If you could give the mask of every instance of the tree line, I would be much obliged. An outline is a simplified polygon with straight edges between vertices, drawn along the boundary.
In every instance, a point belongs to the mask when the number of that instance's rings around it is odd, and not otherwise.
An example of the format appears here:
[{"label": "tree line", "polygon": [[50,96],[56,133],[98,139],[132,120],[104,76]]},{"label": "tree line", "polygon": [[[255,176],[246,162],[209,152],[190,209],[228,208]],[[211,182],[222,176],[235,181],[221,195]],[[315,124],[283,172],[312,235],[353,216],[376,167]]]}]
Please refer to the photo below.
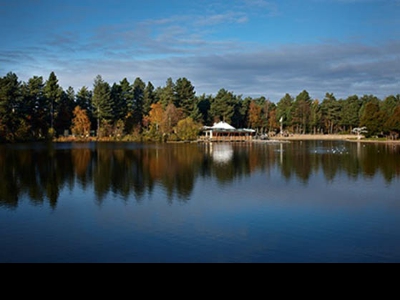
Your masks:
[{"label": "tree line", "polygon": [[344,99],[336,99],[333,93],[326,93],[324,100],[313,99],[305,89],[295,97],[287,93],[276,104],[265,97],[253,98],[235,94],[223,88],[218,91],[216,95],[197,95],[194,87],[188,78],[178,78],[175,82],[169,77],[164,86],[156,87],[150,82],[145,83],[139,76],[131,83],[125,78],[117,83],[109,84],[98,74],[94,79],[92,89],[84,86],[75,93],[73,87],[63,90],[55,73],[51,72],[47,80],[40,76],[34,76],[26,82],[21,82],[15,73],[11,72],[0,78],[0,142],[29,141],[58,138],[72,135],[78,138],[94,136],[99,139],[107,139],[139,141],[192,140],[197,137],[203,125],[211,125],[215,122],[224,121],[237,128],[254,128],[259,134],[283,132],[305,134],[317,134],[349,133],[356,127],[366,127],[368,136],[384,135],[397,137],[400,132],[400,94],[387,96],[383,100],[373,95],[352,95]]}]

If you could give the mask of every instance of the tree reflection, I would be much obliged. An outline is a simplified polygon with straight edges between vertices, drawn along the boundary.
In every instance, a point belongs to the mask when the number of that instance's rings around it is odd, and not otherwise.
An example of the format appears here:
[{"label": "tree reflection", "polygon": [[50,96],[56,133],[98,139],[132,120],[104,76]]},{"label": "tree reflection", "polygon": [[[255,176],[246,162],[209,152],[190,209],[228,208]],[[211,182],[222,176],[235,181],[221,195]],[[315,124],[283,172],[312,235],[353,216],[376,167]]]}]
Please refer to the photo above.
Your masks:
[{"label": "tree reflection", "polygon": [[346,174],[352,181],[360,177],[371,178],[380,172],[388,185],[395,178],[400,176],[400,147],[394,144],[375,144],[324,142],[296,142],[280,144],[235,143],[222,145],[198,144],[165,144],[157,145],[115,143],[88,145],[83,144],[78,147],[72,144],[63,146],[55,145],[36,147],[27,144],[19,148],[9,145],[0,147],[0,205],[12,209],[18,208],[19,201],[27,197],[33,205],[42,205],[47,202],[50,207],[55,208],[62,190],[68,188],[72,190],[76,185],[83,190],[93,189],[94,193],[93,197],[100,205],[110,194],[126,201],[141,201],[145,195],[152,195],[155,189],[161,187],[166,195],[167,201],[189,201],[198,178],[212,178],[220,185],[224,186],[244,177],[248,177],[256,172],[268,173],[277,168],[286,181],[296,179],[306,186],[314,173],[322,172],[327,183],[331,183],[338,174]]}]

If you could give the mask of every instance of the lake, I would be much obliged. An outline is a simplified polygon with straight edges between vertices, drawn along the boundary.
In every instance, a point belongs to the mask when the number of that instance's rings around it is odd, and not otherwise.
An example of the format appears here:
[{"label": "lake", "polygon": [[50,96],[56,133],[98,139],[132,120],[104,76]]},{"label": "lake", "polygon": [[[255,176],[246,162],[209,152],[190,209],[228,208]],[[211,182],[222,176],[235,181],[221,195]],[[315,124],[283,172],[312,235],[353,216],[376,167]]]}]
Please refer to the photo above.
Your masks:
[{"label": "lake", "polygon": [[196,263],[211,262],[253,263],[284,262],[400,262],[400,145],[349,142],[345,141],[292,141],[288,143],[208,143],[162,144],[128,143],[44,143],[0,145],[0,262],[101,263],[105,262]]}]

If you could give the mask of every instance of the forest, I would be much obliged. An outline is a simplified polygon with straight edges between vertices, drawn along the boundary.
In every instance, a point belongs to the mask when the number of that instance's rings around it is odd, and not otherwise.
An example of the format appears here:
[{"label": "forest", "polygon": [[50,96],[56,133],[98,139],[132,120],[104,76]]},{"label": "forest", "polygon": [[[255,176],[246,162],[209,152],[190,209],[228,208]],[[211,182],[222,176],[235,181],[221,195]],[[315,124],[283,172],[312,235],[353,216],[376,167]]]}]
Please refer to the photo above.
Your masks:
[{"label": "forest", "polygon": [[287,93],[276,103],[263,96],[258,98],[244,97],[222,88],[215,95],[197,94],[191,81],[184,77],[173,80],[168,78],[164,86],[155,87],[150,81],[146,83],[138,77],[131,83],[124,77],[120,82],[111,84],[107,82],[99,74],[94,78],[92,88],[84,86],[75,92],[73,87],[63,90],[55,73],[51,72],[46,80],[41,76],[34,76],[26,82],[22,82],[15,73],[10,72],[0,78],[0,143],[6,143],[43,140],[84,139],[131,141],[186,141],[196,139],[204,125],[211,125],[215,122],[224,121],[237,128],[254,128],[259,134],[268,133],[279,133],[282,127],[285,132],[300,134],[342,134],[351,133],[354,128],[366,127],[366,137],[383,137],[397,139],[400,132],[400,94],[386,96],[383,100],[373,95],[351,95],[344,99],[336,99],[333,93],[326,93],[324,99],[313,99],[305,89],[296,96]]}]

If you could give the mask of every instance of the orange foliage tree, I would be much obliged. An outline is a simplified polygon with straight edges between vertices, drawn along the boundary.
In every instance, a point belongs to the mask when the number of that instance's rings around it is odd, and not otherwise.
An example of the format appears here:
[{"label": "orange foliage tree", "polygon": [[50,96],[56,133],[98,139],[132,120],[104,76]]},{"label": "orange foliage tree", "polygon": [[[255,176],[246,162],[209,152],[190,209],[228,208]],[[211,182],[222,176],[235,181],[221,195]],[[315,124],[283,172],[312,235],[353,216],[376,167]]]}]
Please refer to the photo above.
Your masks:
[{"label": "orange foliage tree", "polygon": [[73,112],[74,117],[72,121],[72,125],[71,130],[74,135],[81,136],[89,136],[90,129],[91,125],[91,123],[87,114],[86,110],[82,109],[81,108],[80,106],[76,106]]},{"label": "orange foliage tree", "polygon": [[260,128],[262,125],[262,119],[261,117],[262,109],[253,99],[250,103],[248,116],[250,128]]}]

